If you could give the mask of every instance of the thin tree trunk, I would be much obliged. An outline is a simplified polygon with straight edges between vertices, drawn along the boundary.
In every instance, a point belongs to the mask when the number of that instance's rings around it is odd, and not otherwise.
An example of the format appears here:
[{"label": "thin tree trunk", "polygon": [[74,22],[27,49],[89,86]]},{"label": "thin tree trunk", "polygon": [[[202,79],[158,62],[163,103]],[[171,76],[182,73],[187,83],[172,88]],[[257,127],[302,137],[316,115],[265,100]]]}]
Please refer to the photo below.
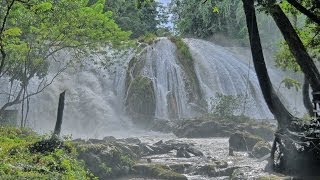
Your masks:
[{"label": "thin tree trunk", "polygon": [[297,62],[301,68],[302,72],[306,75],[306,77],[309,81],[313,91],[320,91],[320,76],[319,72],[312,59],[307,52],[307,51],[301,40],[287,17],[279,6],[279,5],[275,4],[271,4],[268,8],[268,10],[272,16],[283,36],[288,45],[291,52],[295,58]]},{"label": "thin tree trunk", "polygon": [[313,110],[313,105],[310,98],[309,89],[310,84],[309,83],[308,79],[305,77],[304,76],[304,81],[302,89],[303,101],[305,107],[310,117],[312,117],[314,115]]},{"label": "thin tree trunk", "polygon": [[59,102],[58,106],[57,119],[54,131],[52,138],[58,138],[60,136],[61,128],[63,117],[64,104],[65,96],[65,91],[61,93],[59,97]]},{"label": "thin tree trunk", "polygon": [[280,128],[285,128],[289,125],[293,118],[293,117],[285,107],[275,92],[272,86],[267,70],[263,54],[260,37],[257,22],[254,6],[254,0],[242,0],[246,16],[247,26],[249,33],[250,42],[252,54],[254,66],[259,82],[264,98],[267,104],[269,109],[277,120]]}]

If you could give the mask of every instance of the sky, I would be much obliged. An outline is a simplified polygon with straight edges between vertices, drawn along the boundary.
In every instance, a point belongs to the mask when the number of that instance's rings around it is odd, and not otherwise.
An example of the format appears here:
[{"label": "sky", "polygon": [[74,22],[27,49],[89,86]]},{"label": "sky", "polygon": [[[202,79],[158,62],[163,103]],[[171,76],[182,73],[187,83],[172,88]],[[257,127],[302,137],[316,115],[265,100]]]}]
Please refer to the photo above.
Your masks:
[{"label": "sky", "polygon": [[[156,0],[156,1],[160,2],[164,5],[168,5],[171,1],[172,0]],[[171,15],[169,18],[169,22],[165,25],[171,29],[172,27],[173,29],[173,25],[171,21]]]},{"label": "sky", "polygon": [[171,0],[156,0],[164,4],[166,4],[170,3]]}]

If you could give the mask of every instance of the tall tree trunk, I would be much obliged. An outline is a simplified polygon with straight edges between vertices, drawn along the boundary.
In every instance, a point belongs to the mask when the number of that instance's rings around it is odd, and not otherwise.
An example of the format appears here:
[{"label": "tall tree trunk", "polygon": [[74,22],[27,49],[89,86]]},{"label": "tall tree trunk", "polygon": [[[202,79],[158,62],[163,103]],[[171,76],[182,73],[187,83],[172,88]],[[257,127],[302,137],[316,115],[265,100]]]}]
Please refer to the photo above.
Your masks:
[{"label": "tall tree trunk", "polygon": [[65,91],[61,93],[59,97],[59,102],[58,106],[57,119],[54,131],[52,138],[58,138],[60,136],[61,128],[63,117],[64,104],[65,96]]},{"label": "tall tree trunk", "polygon": [[242,0],[246,16],[247,26],[249,33],[250,42],[252,54],[254,66],[259,82],[264,98],[267,104],[269,109],[277,120],[280,128],[285,128],[289,125],[293,118],[293,117],[285,107],[280,100],[273,88],[267,70],[263,54],[260,38],[256,17],[254,6],[254,0]]},{"label": "tall tree trunk", "polygon": [[270,2],[274,4],[269,5],[268,10],[272,16],[281,32],[284,38],[288,45],[291,52],[295,58],[301,69],[304,74],[309,81],[313,91],[320,91],[320,76],[319,72],[312,59],[307,52],[307,51],[301,40],[287,17],[279,6],[279,5],[275,4],[276,3]]},{"label": "tall tree trunk", "polygon": [[314,115],[313,110],[313,105],[311,101],[309,91],[309,87],[310,85],[308,80],[305,75],[304,80],[303,86],[302,88],[303,102],[306,109],[309,115],[309,116],[313,116]]}]

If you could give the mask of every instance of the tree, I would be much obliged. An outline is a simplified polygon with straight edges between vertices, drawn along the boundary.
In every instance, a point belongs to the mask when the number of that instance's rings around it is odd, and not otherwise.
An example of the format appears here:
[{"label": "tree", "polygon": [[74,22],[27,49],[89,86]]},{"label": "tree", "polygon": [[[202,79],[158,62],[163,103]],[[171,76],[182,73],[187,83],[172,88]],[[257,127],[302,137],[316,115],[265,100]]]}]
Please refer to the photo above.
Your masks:
[{"label": "tree", "polygon": [[106,1],[105,8],[106,11],[112,11],[115,20],[118,25],[124,30],[132,32],[131,38],[137,38],[144,35],[148,33],[155,33],[161,24],[165,22],[167,18],[165,14],[164,16],[160,12],[163,8],[160,3],[151,0],[145,1],[121,0],[113,0],[111,1]]},{"label": "tree", "polygon": [[[314,20],[306,18],[308,19],[301,21],[305,23],[303,25],[297,25],[296,20],[292,22],[293,26],[307,51],[314,60],[318,59],[320,50],[320,41],[319,37],[320,27]],[[276,65],[284,70],[288,69],[292,70],[296,72],[301,72],[301,68],[297,63],[289,48],[289,47],[285,40],[280,46],[280,51],[277,52],[276,59]],[[309,95],[309,81],[305,76],[303,87],[302,86],[303,100],[304,104],[310,116],[314,115],[313,108]],[[294,16],[297,18],[302,19],[301,14],[295,7],[290,5],[292,1],[287,0],[289,2],[283,1],[280,5],[281,9],[290,16]],[[304,5],[309,9],[310,13],[318,14],[313,7],[316,3],[311,0],[309,2],[304,0]],[[299,6],[303,6],[300,3]]]},{"label": "tree", "polygon": [[308,54],[306,49],[298,35],[287,17],[279,6],[279,5],[274,2],[268,1],[265,5],[267,9],[267,10],[271,15],[275,21],[281,32],[288,45],[291,52],[295,58],[296,61],[299,65],[302,71],[306,76],[306,77],[309,81],[312,88],[315,92],[320,90],[320,75],[318,70],[313,62],[312,58]]},{"label": "tree", "polygon": [[[320,16],[318,16],[310,10],[307,9],[301,4],[297,1],[295,0],[287,0],[288,2],[289,3],[302,13],[312,20],[313,21],[319,25],[320,25]],[[320,5],[319,1],[311,1],[315,6],[319,8],[320,6]]]},{"label": "tree", "polygon": [[215,33],[220,33],[230,37],[237,38],[242,38],[247,34],[243,31],[246,24],[243,24],[241,13],[242,11],[240,0],[227,0],[223,1],[213,0],[205,1],[200,3],[196,0],[173,0],[171,3],[171,11],[174,17],[174,20],[178,30],[182,35],[190,35],[200,37],[207,37]]},{"label": "tree", "polygon": [[[9,85],[8,91],[4,92],[0,92],[0,96],[8,96],[8,101],[0,107],[0,115],[7,107],[20,103],[25,99],[37,94],[43,90],[52,83],[53,79],[59,75],[65,68],[77,62],[90,52],[100,51],[102,46],[111,45],[114,47],[119,47],[127,41],[130,33],[121,30],[115,22],[110,11],[104,11],[105,0],[99,0],[95,3],[89,6],[87,0],[76,1],[64,0],[57,1],[53,0],[44,1],[36,0],[23,1],[13,0],[10,1],[4,0],[1,3],[1,12],[7,13],[0,13],[0,18],[2,26],[0,30],[1,67],[0,72],[0,78],[7,81]],[[59,65],[54,77],[48,80],[47,76],[49,65],[56,61]],[[38,88],[32,92],[27,88],[31,80],[39,78]],[[71,56],[67,59],[62,59],[57,56],[62,52],[69,52]],[[14,85],[18,87],[18,90],[13,90]]]},{"label": "tree", "polygon": [[294,118],[282,103],[280,99],[275,92],[270,79],[266,66],[263,54],[259,32],[256,17],[254,5],[254,0],[242,0],[245,13],[246,17],[247,27],[249,34],[250,45],[252,53],[253,61],[255,69],[264,98],[270,110],[275,117],[278,122],[280,129],[284,129],[288,127]]},{"label": "tree", "polygon": [[[318,171],[320,162],[319,150],[316,146],[320,143],[319,134],[319,123],[316,121],[312,121],[307,124],[299,124],[297,118],[293,117],[284,107],[279,99],[275,94],[270,81],[264,60],[259,34],[258,28],[255,15],[254,0],[243,0],[249,34],[252,53],[255,68],[264,97],[270,110],[278,120],[279,128],[275,135],[275,139],[272,147],[271,156],[272,164],[274,169],[283,172],[298,174],[305,173],[319,175]],[[276,9],[275,21],[279,21],[280,17],[284,17],[279,16],[280,10]],[[307,77],[311,79],[315,79],[316,72],[310,72]],[[299,55],[304,50],[294,47],[295,53]],[[312,61],[305,67],[300,68],[312,68]],[[296,41],[297,41],[296,36],[291,36]],[[287,31],[291,33],[291,26]],[[281,20],[286,22],[287,18]],[[286,40],[290,38],[287,36]],[[315,83],[315,89],[317,84]]]}]

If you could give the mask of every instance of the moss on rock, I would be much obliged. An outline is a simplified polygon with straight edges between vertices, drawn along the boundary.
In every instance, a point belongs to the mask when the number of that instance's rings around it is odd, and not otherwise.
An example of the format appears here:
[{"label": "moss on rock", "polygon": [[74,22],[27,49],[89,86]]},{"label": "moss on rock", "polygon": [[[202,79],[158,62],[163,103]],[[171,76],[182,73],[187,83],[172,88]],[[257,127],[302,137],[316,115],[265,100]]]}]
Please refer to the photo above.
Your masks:
[{"label": "moss on rock", "polygon": [[189,99],[191,101],[201,105],[205,104],[202,100],[202,94],[197,76],[195,72],[194,65],[194,60],[187,44],[183,41],[181,37],[177,37],[171,36],[170,39],[176,46],[177,48],[177,56],[178,60],[182,67],[187,77],[186,80],[186,88],[188,89]]},{"label": "moss on rock", "polygon": [[175,172],[171,170],[168,166],[164,165],[155,164],[149,165],[139,164],[141,165],[137,165],[133,166],[132,171],[132,173],[136,175],[140,175],[144,177],[148,177],[153,178],[171,180],[187,180],[186,176],[183,175]]},{"label": "moss on rock", "polygon": [[153,83],[150,79],[144,76],[137,76],[132,82],[128,90],[128,96],[126,100],[126,102],[127,112],[132,116],[135,121],[135,123],[142,125],[148,125],[153,121],[150,121],[154,118],[156,106],[155,101],[155,96],[154,92]]},{"label": "moss on rock", "polygon": [[79,154],[79,158],[83,160],[90,171],[97,176],[102,179],[108,179],[117,177],[122,176],[128,174],[131,168],[134,163],[135,158],[132,153],[125,152],[122,150],[124,145],[120,144],[78,144]]}]

